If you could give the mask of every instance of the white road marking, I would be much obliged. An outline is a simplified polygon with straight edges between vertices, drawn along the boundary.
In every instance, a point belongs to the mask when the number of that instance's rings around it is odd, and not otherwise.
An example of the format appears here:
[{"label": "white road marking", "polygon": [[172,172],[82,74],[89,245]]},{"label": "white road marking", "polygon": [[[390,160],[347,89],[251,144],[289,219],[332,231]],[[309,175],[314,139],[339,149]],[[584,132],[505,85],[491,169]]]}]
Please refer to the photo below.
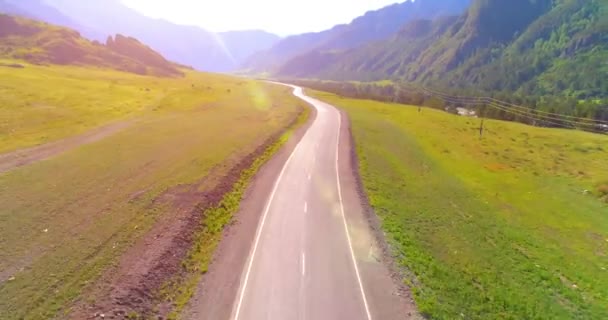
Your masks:
[{"label": "white road marking", "polygon": [[306,266],[306,259],[305,254],[306,253],[302,252],[302,258],[301,262],[302,261],[301,265],[302,271],[302,275],[305,276]]},{"label": "white road marking", "polygon": [[372,318],[365,293],[357,263],[353,248],[351,239],[350,234],[345,216],[342,196],[339,169],[339,147],[340,143],[341,123],[341,114],[339,112],[338,119],[339,119],[338,134],[336,146],[336,174],[338,189],[338,193],[340,205],[340,208],[347,237],[349,247],[353,264],[355,269],[355,273],[357,278],[364,305],[368,320],[372,320]]},{"label": "white road marking", "polygon": [[[250,253],[248,265],[244,281],[240,290],[238,302],[235,310],[233,310],[234,316],[233,320],[238,320],[245,292],[248,284],[248,280],[250,275],[253,262],[263,228],[271,205],[280,182],[287,166],[290,163],[293,156],[300,147],[302,142],[307,135],[306,133],[293,151],[284,165],[275,183],[270,197],[265,209],[262,220],[257,232],[252,252]],[[363,301],[368,320],[372,320],[370,312],[355,256],[349,231],[344,211],[341,188],[339,169],[339,150],[341,126],[341,114],[339,117],[338,136],[336,146],[336,160],[335,164],[338,192],[340,207],[351,256]],[[315,107],[319,113],[324,113],[327,111],[323,108],[319,108],[313,103],[317,100],[304,96],[303,95],[302,99]],[[301,88],[293,86],[295,95],[302,92]],[[315,155],[313,155],[313,165],[315,160]],[[305,272],[305,268],[303,263],[303,272]]]},{"label": "white road marking", "polygon": [[240,313],[244,297],[246,291],[251,270],[260,239],[270,207],[272,203],[279,184],[289,163],[290,163],[294,155],[299,149],[306,136],[306,134],[294,149],[288,159],[285,163],[275,183],[267,204],[259,227],[256,236],[252,252],[250,253],[247,269],[242,287],[240,291],[239,296],[238,302],[235,310],[233,311],[234,315],[233,319],[238,320]]},{"label": "white road marking", "polygon": [[308,209],[307,202],[305,202],[304,205],[304,211],[306,214],[308,210],[306,209]]}]

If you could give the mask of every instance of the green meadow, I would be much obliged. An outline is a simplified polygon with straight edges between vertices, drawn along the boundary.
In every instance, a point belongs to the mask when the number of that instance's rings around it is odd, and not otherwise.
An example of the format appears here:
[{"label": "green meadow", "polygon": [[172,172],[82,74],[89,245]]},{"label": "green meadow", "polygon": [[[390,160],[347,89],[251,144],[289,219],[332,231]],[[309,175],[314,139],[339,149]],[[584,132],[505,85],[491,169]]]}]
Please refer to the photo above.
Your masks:
[{"label": "green meadow", "polygon": [[245,103],[254,108],[263,109],[272,106],[271,97],[265,86],[257,82],[242,80],[226,76],[200,73],[185,70],[186,76],[179,78],[166,78],[142,76],[106,69],[85,68],[74,66],[39,66],[11,60],[0,60],[0,64],[18,63],[26,66],[22,70],[0,66],[0,140],[0,153],[42,144],[77,134],[110,122],[130,120],[143,116],[153,116],[167,112],[184,111],[194,111],[220,103],[230,104]]},{"label": "green meadow", "polygon": [[171,202],[155,200],[178,186],[198,185],[198,191],[212,190],[231,169],[271,138],[281,134],[302,114],[302,105],[291,93],[290,89],[261,82],[188,71],[184,78],[156,78],[91,68],[26,65],[24,69],[0,68],[0,153],[42,144],[73,136],[108,123],[131,121],[131,125],[99,141],[74,148],[45,161],[41,161],[0,174],[0,319],[46,319],[63,314],[71,303],[106,270],[117,262],[118,257],[158,220],[172,213]]},{"label": "green meadow", "polygon": [[460,117],[439,111],[411,106],[342,98],[331,94],[315,92],[315,96],[345,110],[351,119],[364,188],[385,232],[403,273],[404,280],[411,288],[421,313],[433,319],[608,319],[608,136],[575,131],[533,127],[515,123],[487,120],[483,139],[479,137],[480,119]]}]

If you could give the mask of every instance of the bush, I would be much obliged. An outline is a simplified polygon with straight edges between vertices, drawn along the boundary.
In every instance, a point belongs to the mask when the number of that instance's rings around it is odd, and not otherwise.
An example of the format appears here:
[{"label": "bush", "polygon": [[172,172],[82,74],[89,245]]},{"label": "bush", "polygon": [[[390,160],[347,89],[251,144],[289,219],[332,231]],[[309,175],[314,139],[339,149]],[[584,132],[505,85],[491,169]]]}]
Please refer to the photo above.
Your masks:
[{"label": "bush", "polygon": [[596,191],[598,195],[600,198],[601,199],[608,203],[608,182],[603,182],[605,183],[601,183],[597,186]]}]

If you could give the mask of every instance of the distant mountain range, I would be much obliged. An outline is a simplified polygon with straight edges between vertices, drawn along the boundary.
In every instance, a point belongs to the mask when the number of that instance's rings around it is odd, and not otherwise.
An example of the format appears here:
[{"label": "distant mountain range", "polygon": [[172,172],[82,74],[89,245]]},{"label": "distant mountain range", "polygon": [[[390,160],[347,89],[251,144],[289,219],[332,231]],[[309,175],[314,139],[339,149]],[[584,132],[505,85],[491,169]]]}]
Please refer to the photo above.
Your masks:
[{"label": "distant mountain range", "polygon": [[516,93],[527,96],[564,96],[580,100],[608,97],[608,1],[604,0],[426,0],[407,1],[369,12],[349,23],[322,32],[301,34],[280,39],[276,36],[262,31],[240,31],[214,34],[197,27],[185,26],[147,17],[125,6],[118,0],[0,0],[0,11],[38,19],[72,28],[89,38],[104,41],[108,35],[117,33],[137,38],[170,60],[202,70],[227,72],[238,71],[254,75],[265,74],[285,78],[315,78],[319,79],[371,81],[388,79],[419,83],[437,88],[462,89],[492,92]]},{"label": "distant mountain range", "polygon": [[250,73],[276,72],[284,65],[290,65],[290,60],[305,54],[311,54],[311,59],[320,51],[332,52],[350,49],[375,41],[385,39],[393,35],[405,24],[412,20],[421,18],[430,19],[447,15],[459,14],[465,11],[471,0],[420,0],[408,1],[385,7],[379,10],[368,12],[364,15],[355,19],[349,24],[335,26],[332,29],[316,33],[307,33],[288,37],[280,41],[267,50],[256,53],[245,62],[242,68]]},{"label": "distant mountain range", "polygon": [[[120,35],[108,38],[105,44],[95,41],[90,41],[81,37],[79,33],[73,30],[22,17],[0,14],[0,58],[4,58],[24,60],[36,64],[76,65],[102,67],[144,75],[151,75],[165,77],[182,76],[181,66],[167,60],[161,55],[133,38]],[[21,67],[15,63],[14,67]]]},{"label": "distant mountain range", "polygon": [[204,71],[227,72],[235,70],[247,57],[255,52],[269,48],[280,39],[278,36],[262,31],[255,30],[220,33],[213,33],[194,26],[179,25],[168,21],[150,18],[124,5],[118,0],[89,0],[85,1],[65,0],[0,0],[0,12],[27,17],[71,28],[78,31],[87,38],[104,42],[109,35],[118,34],[134,37],[145,43],[169,59]]},{"label": "distant mountain range", "polygon": [[[290,59],[274,70],[274,76],[286,77],[373,81],[387,79],[403,80],[444,88],[471,88],[487,92],[510,92],[530,96],[567,96],[579,99],[608,96],[608,2],[600,0],[474,0],[466,12],[459,15],[448,15],[440,17],[411,20],[389,38],[366,43],[345,50],[325,49],[332,46],[320,47]],[[416,0],[416,4],[422,5],[429,0]]]}]

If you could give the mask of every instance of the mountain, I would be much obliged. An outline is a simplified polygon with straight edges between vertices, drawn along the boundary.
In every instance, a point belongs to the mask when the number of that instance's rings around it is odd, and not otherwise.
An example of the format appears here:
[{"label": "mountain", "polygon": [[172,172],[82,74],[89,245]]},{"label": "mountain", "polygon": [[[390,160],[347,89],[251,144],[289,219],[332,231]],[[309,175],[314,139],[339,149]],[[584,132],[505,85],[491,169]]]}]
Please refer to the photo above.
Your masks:
[{"label": "mountain", "polygon": [[253,53],[268,49],[282,39],[278,36],[261,30],[244,30],[242,31],[232,31],[219,33],[218,35],[234,59],[240,64]]},{"label": "mountain", "polygon": [[473,88],[488,92],[502,91],[541,96],[547,95],[575,97],[581,99],[607,96],[608,78],[608,6],[604,0],[515,0],[507,2],[499,0],[475,0],[467,11],[460,16],[435,19],[417,20],[405,25],[394,37],[341,52],[321,50],[298,56],[278,69],[276,74],[285,77],[318,78],[338,80],[370,80],[393,79],[420,83],[435,87],[452,88]]},{"label": "mountain", "polygon": [[0,14],[0,58],[6,58],[24,60],[36,64],[82,65],[108,68],[145,75],[166,76],[180,76],[184,74],[179,70],[179,66],[168,61],[159,54],[141,43],[136,39],[119,35],[113,38],[109,37],[105,45],[96,41],[92,42],[81,37],[79,33],[68,28],[56,26],[25,18]]},{"label": "mountain", "polygon": [[308,53],[315,55],[315,51],[347,50],[369,42],[388,38],[396,32],[406,23],[414,19],[425,18],[429,19],[446,15],[459,14],[466,10],[470,0],[418,0],[409,1],[385,7],[379,10],[368,12],[364,15],[355,19],[349,24],[339,25],[329,30],[315,33],[309,33],[287,37],[268,50],[254,54],[243,64],[243,69],[247,70],[252,73],[270,72],[275,71],[294,57]]},{"label": "mountain", "polygon": [[218,37],[198,27],[177,25],[164,20],[150,18],[140,14],[136,11],[123,5],[117,0],[91,0],[87,1],[55,0],[52,4],[65,14],[78,20],[81,24],[113,34],[120,33],[135,37],[146,43],[169,59],[201,70],[212,71],[223,71],[228,69],[236,63],[224,49]]},{"label": "mountain", "polygon": [[106,35],[89,28],[83,26],[79,24],[42,0],[23,0],[19,1],[15,0],[0,0],[0,12],[7,14],[20,16],[32,19],[44,21],[48,23],[67,27],[71,29],[77,30],[90,39],[95,39],[101,41],[105,39]]},{"label": "mountain", "polygon": [[325,51],[317,50],[295,57],[278,69],[276,73],[281,76],[305,78],[315,77],[336,80],[349,80],[353,79],[368,81],[385,79],[390,76],[395,78],[404,67],[415,61],[421,54],[423,50],[439,39],[457,20],[459,16],[446,16],[434,20],[422,19],[413,20],[408,23],[394,36],[384,41],[375,41],[347,51]]},{"label": "mountain", "polygon": [[508,2],[493,0],[476,0],[470,8],[439,41],[433,43],[431,47],[422,54],[418,60],[419,66],[410,72],[415,74],[423,79],[436,79],[442,76],[446,72],[457,68],[462,62],[479,53],[481,49],[498,48],[507,44],[518,34],[524,32],[531,23],[550,10],[553,0],[512,0]]},{"label": "mountain", "polygon": [[582,99],[593,97],[608,97],[608,64],[608,7],[608,3],[604,0],[555,0],[551,7],[510,40],[478,48],[476,53],[464,58],[458,68],[450,69],[446,82],[459,83],[470,82],[486,90],[518,91],[525,94],[548,95],[565,95]]},{"label": "mountain", "polygon": [[15,13],[8,10],[19,10],[16,14],[72,28],[80,32],[90,39],[102,41],[110,34],[123,34],[139,39],[169,59],[204,71],[223,72],[231,71],[241,64],[243,57],[271,46],[279,37],[273,37],[267,33],[256,31],[240,31],[221,34],[216,34],[194,26],[179,25],[165,20],[149,18],[126,6],[119,0],[90,0],[86,1],[64,0],[3,0],[0,4],[0,12]]}]

